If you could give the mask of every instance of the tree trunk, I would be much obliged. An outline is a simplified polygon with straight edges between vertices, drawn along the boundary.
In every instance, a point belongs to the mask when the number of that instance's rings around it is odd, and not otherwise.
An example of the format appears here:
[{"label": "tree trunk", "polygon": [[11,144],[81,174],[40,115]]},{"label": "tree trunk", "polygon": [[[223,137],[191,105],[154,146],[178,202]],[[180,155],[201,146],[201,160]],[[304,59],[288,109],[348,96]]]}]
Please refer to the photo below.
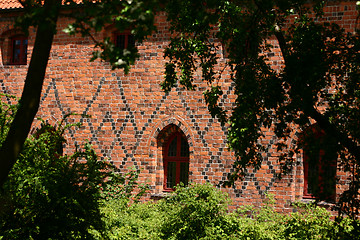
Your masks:
[{"label": "tree trunk", "polygon": [[56,24],[61,1],[55,0],[46,0],[44,4],[45,12],[42,16],[42,21],[38,24],[34,46],[21,98],[19,102],[19,107],[9,130],[9,132],[0,150],[0,187],[2,187],[8,176],[10,171],[14,165],[26,139],[30,131],[32,123],[39,107],[41,93],[48,61],[53,40],[56,30]]}]

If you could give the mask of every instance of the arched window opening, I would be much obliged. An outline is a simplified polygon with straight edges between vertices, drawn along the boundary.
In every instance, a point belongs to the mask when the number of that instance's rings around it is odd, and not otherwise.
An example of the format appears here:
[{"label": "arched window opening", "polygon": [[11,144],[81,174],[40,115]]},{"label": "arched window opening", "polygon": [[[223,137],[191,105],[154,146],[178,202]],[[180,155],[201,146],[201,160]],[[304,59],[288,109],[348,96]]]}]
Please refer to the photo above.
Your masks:
[{"label": "arched window opening", "polygon": [[176,185],[180,183],[187,185],[189,180],[189,147],[188,143],[186,139],[180,132],[176,132],[168,138],[168,141],[166,142],[163,154],[164,164],[164,190],[170,191],[173,190]]},{"label": "arched window opening", "polygon": [[303,198],[309,198],[330,201],[334,201],[336,193],[336,170],[337,166],[336,141],[335,141],[324,133],[318,126],[314,125],[307,130],[303,135],[303,156],[304,178],[304,187]]},{"label": "arched window opening", "polygon": [[19,29],[10,29],[10,30],[3,32],[0,36],[0,48],[1,52],[2,62],[5,65],[25,65],[27,64],[28,42],[28,37]]}]

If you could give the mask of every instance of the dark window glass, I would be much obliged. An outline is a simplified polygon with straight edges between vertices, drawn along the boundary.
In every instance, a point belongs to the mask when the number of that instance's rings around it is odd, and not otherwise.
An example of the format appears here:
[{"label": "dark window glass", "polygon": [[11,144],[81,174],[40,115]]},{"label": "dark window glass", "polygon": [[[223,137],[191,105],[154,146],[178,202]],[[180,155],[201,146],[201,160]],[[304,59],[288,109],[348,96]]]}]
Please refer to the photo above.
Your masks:
[{"label": "dark window glass", "polygon": [[116,47],[120,48],[121,49],[128,49],[134,47],[135,47],[135,39],[133,35],[125,33],[121,33],[123,34],[115,34],[115,43]]},{"label": "dark window glass", "polygon": [[167,178],[166,187],[169,188],[173,188],[175,186],[176,182],[176,162],[168,162],[167,169]]},{"label": "dark window glass", "polygon": [[135,40],[134,35],[129,34],[128,37],[128,46],[126,47],[134,47],[135,45]]},{"label": "dark window glass", "polygon": [[11,48],[12,48],[10,52],[11,52],[10,63],[13,64],[26,64],[27,58],[27,51],[28,41],[26,37],[24,36],[16,36],[12,38],[11,39]]},{"label": "dark window glass", "polygon": [[181,157],[188,157],[189,155],[189,148],[188,143],[186,139],[182,137],[181,140]]},{"label": "dark window glass", "polygon": [[303,194],[304,198],[316,198],[321,200],[334,201],[336,193],[336,162],[337,158],[336,149],[336,141],[325,135],[325,133],[316,126],[312,126],[303,136],[304,146],[303,153],[304,165],[304,192]]},{"label": "dark window glass", "polygon": [[22,56],[22,62],[26,63],[27,59],[27,51],[28,41],[29,40],[25,39],[23,41],[23,48],[24,48],[23,50],[24,54]]},{"label": "dark window glass", "polygon": [[180,182],[181,182],[186,185],[188,184],[189,174],[189,162],[181,162],[180,165]]},{"label": "dark window glass", "polygon": [[177,154],[177,138],[175,137],[170,144],[168,150],[168,156],[176,156]]},{"label": "dark window glass", "polygon": [[[319,170],[318,166],[314,166],[314,167],[307,167],[307,179],[306,186],[307,190],[306,195],[310,195],[309,196],[316,194],[314,193],[318,191],[318,187],[319,181],[318,183]],[[308,164],[306,165],[308,166]]]},{"label": "dark window glass", "polygon": [[123,49],[127,48],[125,46],[125,35],[117,35],[116,40],[116,47]]},{"label": "dark window glass", "polygon": [[13,61],[14,63],[19,62],[20,62],[21,45],[21,40],[18,40],[14,39],[13,42]]},{"label": "dark window glass", "polygon": [[164,165],[165,175],[164,190],[172,190],[178,183],[188,184],[189,178],[189,146],[187,141],[182,134],[176,133],[169,137],[169,142],[165,145],[164,156]]}]

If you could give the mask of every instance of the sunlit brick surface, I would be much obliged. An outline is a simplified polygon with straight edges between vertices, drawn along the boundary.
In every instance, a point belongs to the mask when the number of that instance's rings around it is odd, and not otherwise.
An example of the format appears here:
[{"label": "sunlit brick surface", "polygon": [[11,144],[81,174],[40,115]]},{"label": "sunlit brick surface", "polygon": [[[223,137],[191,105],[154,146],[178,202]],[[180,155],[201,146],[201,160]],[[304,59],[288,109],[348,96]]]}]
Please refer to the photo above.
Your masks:
[{"label": "sunlit brick surface", "polygon": [[[69,19],[61,17],[58,24],[58,31],[53,44],[42,95],[38,116],[55,125],[66,113],[90,114],[91,118],[76,116],[69,118],[67,122],[80,121],[84,126],[80,129],[72,129],[66,133],[67,143],[65,153],[71,153],[76,145],[81,145],[87,140],[93,145],[100,158],[113,162],[123,171],[134,166],[141,171],[141,181],[151,185],[151,195],[162,193],[164,174],[162,158],[162,147],[168,136],[175,131],[182,131],[188,139],[190,150],[190,181],[203,183],[207,181],[216,184],[225,180],[234,160],[232,152],[227,148],[226,137],[226,127],[221,127],[217,120],[211,117],[204,102],[202,92],[208,86],[198,77],[195,81],[197,91],[190,91],[180,88],[174,89],[168,95],[162,91],[159,84],[163,81],[165,60],[163,50],[169,42],[168,26],[165,14],[159,14],[156,19],[158,30],[143,43],[138,45],[140,57],[127,76],[120,70],[112,71],[107,62],[89,62],[94,44],[91,39],[78,36],[69,36],[61,31],[69,23]],[[250,170],[244,181],[237,182],[235,188],[223,189],[232,196],[234,206],[240,204],[262,204],[265,192],[274,193],[279,210],[290,211],[292,202],[302,199],[303,185],[302,156],[297,156],[298,165],[291,174],[279,181],[274,174],[278,169],[276,148],[273,144],[276,140],[271,131],[268,131],[262,143],[266,149],[262,168],[257,171]],[[13,17],[17,12],[0,12],[0,35],[1,39],[0,80],[1,92],[20,97],[27,69],[27,66],[10,66],[5,63],[7,52],[7,39],[13,28]],[[355,1],[347,1],[328,6],[325,10],[326,19],[340,24],[349,31],[354,31],[356,20]],[[225,71],[222,80],[224,96],[220,103],[230,111],[235,98],[229,73]],[[281,51],[275,47],[273,52],[268,54],[274,68],[279,70],[282,66]],[[343,173],[337,173],[340,179],[337,189],[337,194],[344,190],[347,176]],[[32,50],[35,32],[31,28],[29,38],[28,61]],[[95,36],[101,38],[111,33],[105,32]],[[41,123],[36,120],[33,126],[35,130]],[[11,101],[5,97],[4,101]],[[220,65],[225,63],[224,58]]]}]

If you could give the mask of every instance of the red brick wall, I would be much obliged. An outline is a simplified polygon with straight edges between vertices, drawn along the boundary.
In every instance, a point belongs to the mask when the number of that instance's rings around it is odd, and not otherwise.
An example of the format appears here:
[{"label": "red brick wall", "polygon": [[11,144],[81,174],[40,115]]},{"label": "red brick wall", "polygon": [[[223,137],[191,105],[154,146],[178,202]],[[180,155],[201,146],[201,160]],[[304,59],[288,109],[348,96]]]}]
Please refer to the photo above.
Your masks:
[{"label": "red brick wall", "polygon": [[[83,122],[84,128],[71,130],[67,134],[67,147],[64,153],[71,153],[75,144],[81,145],[87,140],[92,143],[100,158],[110,160],[124,171],[132,165],[141,170],[141,181],[151,184],[151,194],[161,194],[163,189],[163,177],[162,146],[170,131],[182,131],[188,139],[190,150],[190,181],[203,183],[209,181],[215,184],[225,180],[233,162],[233,153],[228,150],[226,142],[226,129],[210,116],[203,99],[202,92],[207,87],[200,78],[196,79],[197,91],[188,91],[179,87],[166,95],[158,86],[163,79],[165,62],[162,51],[169,42],[168,26],[165,14],[159,14],[157,18],[158,31],[142,44],[139,45],[140,57],[127,76],[120,70],[112,71],[107,62],[89,62],[94,44],[90,39],[77,36],[69,36],[60,31],[69,23],[69,19],[61,18],[58,25],[59,31],[55,38],[48,67],[38,116],[54,124],[66,114],[72,112],[91,115],[91,119],[78,116],[71,118]],[[296,156],[296,160],[299,164],[292,173],[279,180],[275,177],[275,172],[278,168],[274,143],[276,139],[271,132],[267,132],[263,143],[267,149],[262,167],[258,171],[250,170],[244,181],[237,182],[236,187],[223,190],[230,194],[235,204],[261,204],[265,192],[274,193],[279,209],[288,211],[292,202],[302,199],[303,185],[302,156]],[[0,65],[0,87],[2,92],[20,96],[26,72],[28,66],[9,66],[3,61]],[[326,18],[339,23],[349,31],[353,31],[356,17],[355,1],[346,1],[326,7]],[[2,50],[6,44],[6,32],[13,28],[11,14],[0,13],[0,42]],[[224,97],[221,101],[226,108],[230,109],[234,101],[233,90],[228,74],[224,74],[223,80]],[[276,68],[281,67],[281,55],[279,49],[275,49],[271,60]],[[34,31],[31,29],[29,39],[29,58],[31,53],[34,40]],[[341,183],[346,183],[346,175],[339,173]],[[344,191],[344,185],[338,184],[338,192]],[[110,32],[105,32],[98,35],[99,39]],[[35,121],[34,128],[39,126],[39,121]],[[4,50],[0,54],[7,54]]]}]

